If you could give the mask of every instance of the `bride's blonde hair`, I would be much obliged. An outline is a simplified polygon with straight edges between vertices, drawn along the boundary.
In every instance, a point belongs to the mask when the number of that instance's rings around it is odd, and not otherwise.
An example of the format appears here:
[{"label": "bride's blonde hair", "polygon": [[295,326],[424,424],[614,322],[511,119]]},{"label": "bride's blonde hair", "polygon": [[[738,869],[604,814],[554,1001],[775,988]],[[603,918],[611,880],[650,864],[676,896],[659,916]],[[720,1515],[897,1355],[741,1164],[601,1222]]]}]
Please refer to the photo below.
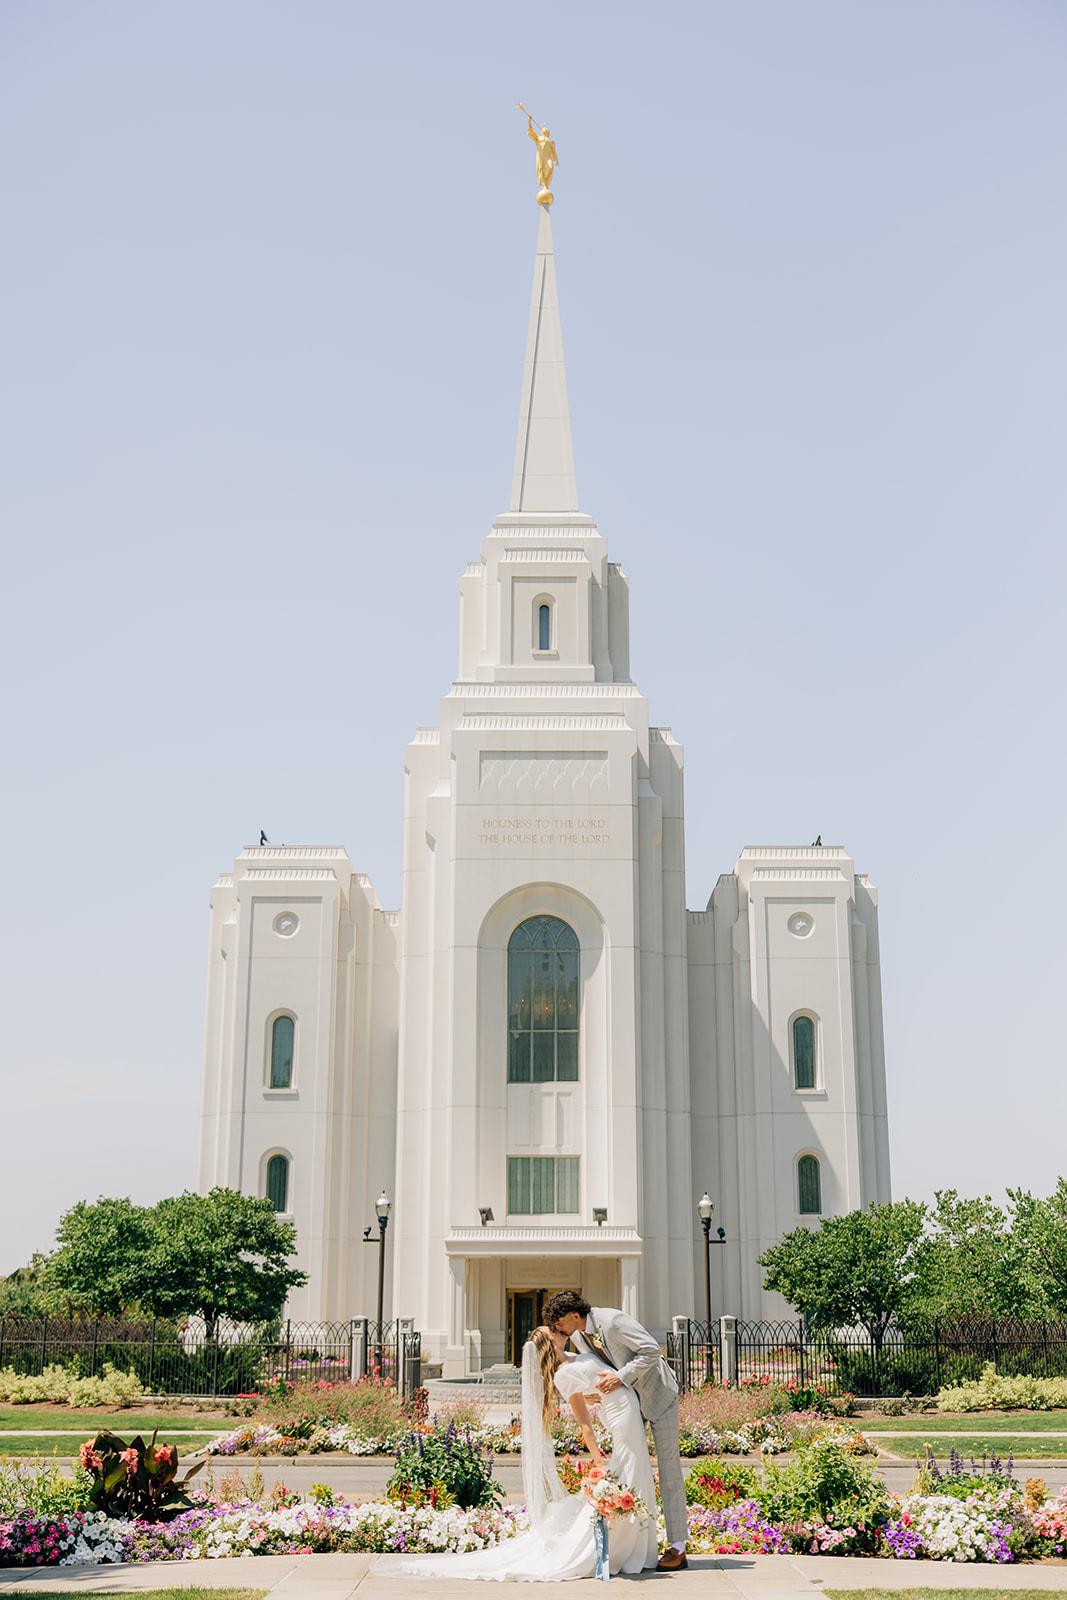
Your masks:
[{"label": "bride's blonde hair", "polygon": [[550,1329],[545,1326],[538,1326],[531,1332],[530,1341],[536,1350],[540,1364],[543,1386],[542,1417],[546,1432],[550,1432],[556,1417],[557,1408],[553,1381],[555,1373],[562,1364],[562,1359],[552,1338]]}]

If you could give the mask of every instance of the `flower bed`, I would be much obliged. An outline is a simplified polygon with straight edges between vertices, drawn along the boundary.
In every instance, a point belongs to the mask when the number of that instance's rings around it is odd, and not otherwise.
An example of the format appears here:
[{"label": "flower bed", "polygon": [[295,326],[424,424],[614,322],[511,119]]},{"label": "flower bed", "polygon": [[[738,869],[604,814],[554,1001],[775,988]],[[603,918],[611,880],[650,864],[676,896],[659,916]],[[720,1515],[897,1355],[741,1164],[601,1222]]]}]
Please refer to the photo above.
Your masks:
[{"label": "flower bed", "polygon": [[[158,1466],[159,1489],[128,1502],[146,1507],[141,1518],[120,1518],[90,1502],[111,1479],[104,1460],[70,1480],[47,1468],[35,1475],[0,1463],[0,1566],[67,1565],[136,1561],[218,1559],[249,1554],[436,1552],[476,1551],[512,1537],[527,1527],[524,1511],[498,1504],[501,1492],[471,1435],[451,1421],[442,1427],[408,1432],[387,1497],[349,1506],[323,1484],[301,1498],[277,1484],[267,1496],[258,1467],[246,1485],[235,1467],[228,1468],[220,1489],[182,1495],[178,1512],[170,1487],[177,1460],[172,1445],[131,1447],[115,1458],[126,1463],[131,1495],[143,1470]],[[986,1470],[955,1459],[947,1473],[932,1461],[921,1467],[909,1495],[893,1496],[867,1463],[850,1454],[847,1443],[827,1433],[797,1449],[786,1466],[726,1462],[715,1456],[692,1469],[687,1485],[691,1547],[696,1553],[804,1553],[996,1563],[1067,1555],[1067,1488],[1052,1500],[1040,1478],[1020,1482],[997,1460]],[[567,1459],[562,1476],[569,1489],[587,1493],[599,1472]]]},{"label": "flower bed", "polygon": [[110,1520],[100,1513],[76,1513],[63,1518],[43,1519],[30,1512],[0,1522],[0,1565],[68,1565],[228,1558],[246,1555],[334,1552],[461,1552],[483,1549],[526,1529],[525,1515],[517,1509],[437,1510],[377,1502],[336,1506],[307,1503],[278,1508],[247,1502],[237,1505],[203,1505],[160,1525]]}]

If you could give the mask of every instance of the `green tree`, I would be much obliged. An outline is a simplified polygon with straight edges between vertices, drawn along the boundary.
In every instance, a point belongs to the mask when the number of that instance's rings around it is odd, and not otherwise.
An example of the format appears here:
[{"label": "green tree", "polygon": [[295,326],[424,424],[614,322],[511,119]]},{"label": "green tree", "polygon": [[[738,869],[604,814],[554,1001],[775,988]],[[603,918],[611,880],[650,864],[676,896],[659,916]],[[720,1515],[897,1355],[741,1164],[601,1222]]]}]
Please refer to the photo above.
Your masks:
[{"label": "green tree", "polygon": [[144,1257],[149,1237],[148,1211],[126,1199],[100,1197],[95,1203],[79,1202],[61,1217],[56,1236],[57,1250],[48,1258],[43,1275],[43,1283],[52,1306],[84,1311],[91,1315],[119,1315],[139,1299],[142,1285]]},{"label": "green tree", "polygon": [[918,1276],[922,1285],[922,1310],[929,1316],[941,1318],[969,1317],[992,1318],[1041,1315],[1044,1300],[1036,1287],[1024,1244],[1004,1209],[996,1205],[989,1196],[962,1200],[954,1189],[936,1192],[930,1230],[918,1253]]},{"label": "green tree", "polygon": [[1036,1290],[1043,1300],[1047,1309],[1058,1314],[1067,1314],[1067,1179],[1061,1176],[1052,1195],[1046,1199],[1036,1198],[1022,1188],[1007,1191],[1014,1213],[1014,1231],[1024,1256]]},{"label": "green tree", "polygon": [[307,1283],[307,1274],[288,1264],[296,1249],[296,1233],[292,1224],[280,1222],[268,1198],[258,1199],[219,1186],[205,1196],[189,1193],[161,1201],[150,1213],[150,1234],[140,1282],[140,1302],[154,1314],[165,1317],[203,1316],[209,1340],[214,1337],[219,1317],[241,1322],[269,1321],[279,1314],[290,1291]]},{"label": "green tree", "polygon": [[58,1249],[48,1262],[45,1276],[51,1294],[97,1315],[115,1315],[135,1304],[150,1315],[164,1317],[203,1316],[209,1338],[213,1338],[221,1315],[236,1321],[268,1321],[279,1314],[290,1290],[307,1282],[306,1274],[288,1265],[297,1245],[294,1227],[279,1221],[269,1200],[250,1197],[229,1189],[215,1188],[207,1196],[185,1193],[148,1208],[135,1206],[126,1198],[77,1203],[61,1220],[57,1233]]},{"label": "green tree", "polygon": [[861,1324],[867,1328],[876,1349],[880,1348],[891,1319],[910,1311],[921,1294],[920,1251],[927,1214],[926,1205],[907,1200],[823,1219],[817,1231],[801,1228],[789,1233],[757,1259],[766,1270],[764,1288],[781,1293],[814,1333]]},{"label": "green tree", "polygon": [[17,1269],[7,1277],[0,1280],[0,1315],[37,1317],[47,1314],[51,1307],[43,1282],[44,1267],[46,1259],[42,1253],[35,1253],[27,1266]]}]

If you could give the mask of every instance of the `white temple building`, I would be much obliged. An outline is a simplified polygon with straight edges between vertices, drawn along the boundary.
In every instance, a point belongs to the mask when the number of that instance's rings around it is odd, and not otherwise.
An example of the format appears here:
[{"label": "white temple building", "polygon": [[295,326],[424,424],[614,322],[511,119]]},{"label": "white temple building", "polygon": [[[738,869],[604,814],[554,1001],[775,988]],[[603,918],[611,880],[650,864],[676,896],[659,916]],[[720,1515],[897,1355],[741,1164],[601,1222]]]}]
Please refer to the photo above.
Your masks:
[{"label": "white temple building", "polygon": [[876,892],[841,847],[746,847],[703,911],[685,910],[683,751],[668,727],[650,726],[648,703],[630,678],[627,580],[576,492],[550,219],[541,213],[511,500],[460,580],[459,670],[434,728],[419,729],[406,749],[402,909],[387,912],[341,846],[246,848],[212,889],[199,1181],[268,1196],[295,1225],[308,1286],[291,1297],[291,1316],[326,1322],[374,1312],[378,1253],[362,1241],[382,1188],[392,1197],[386,1314],[413,1317],[427,1358],[453,1377],[515,1358],[547,1292],[570,1285],[598,1304],[620,1305],[660,1332],[675,1314],[702,1314],[704,1242],[695,1205],[706,1187],[728,1239],[712,1256],[715,1314],[784,1315],[783,1302],[763,1291],[756,1256],[785,1232],[825,1215],[891,1199]]}]

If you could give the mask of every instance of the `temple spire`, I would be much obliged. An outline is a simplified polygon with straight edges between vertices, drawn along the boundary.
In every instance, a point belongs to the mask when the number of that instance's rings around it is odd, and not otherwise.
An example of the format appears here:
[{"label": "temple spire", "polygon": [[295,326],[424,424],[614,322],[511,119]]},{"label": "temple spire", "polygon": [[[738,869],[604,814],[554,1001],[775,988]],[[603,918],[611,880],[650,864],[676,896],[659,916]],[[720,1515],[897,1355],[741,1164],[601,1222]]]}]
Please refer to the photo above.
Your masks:
[{"label": "temple spire", "polygon": [[510,510],[514,512],[577,512],[578,507],[550,218],[547,204],[541,210]]}]

